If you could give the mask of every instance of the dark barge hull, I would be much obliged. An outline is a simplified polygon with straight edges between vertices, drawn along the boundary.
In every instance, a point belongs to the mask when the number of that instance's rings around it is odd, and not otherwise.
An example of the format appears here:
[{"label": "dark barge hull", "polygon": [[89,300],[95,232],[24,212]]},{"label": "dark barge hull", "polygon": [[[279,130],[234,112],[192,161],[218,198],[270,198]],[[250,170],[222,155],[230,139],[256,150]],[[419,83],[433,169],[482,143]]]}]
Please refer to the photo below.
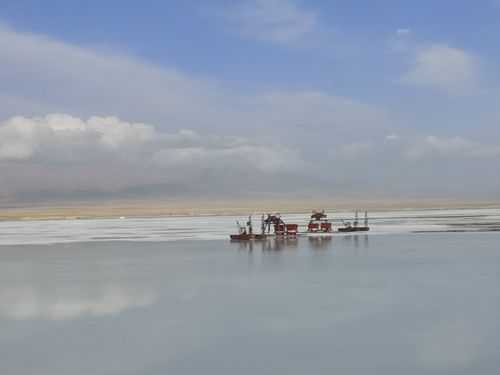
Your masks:
[{"label": "dark barge hull", "polygon": [[237,234],[233,235],[230,235],[230,239],[233,241],[241,241],[260,240],[264,240],[268,237],[266,235],[260,234]]},{"label": "dark barge hull", "polygon": [[351,227],[349,228],[338,228],[338,232],[346,233],[347,232],[364,232],[369,231],[370,228],[368,227]]}]

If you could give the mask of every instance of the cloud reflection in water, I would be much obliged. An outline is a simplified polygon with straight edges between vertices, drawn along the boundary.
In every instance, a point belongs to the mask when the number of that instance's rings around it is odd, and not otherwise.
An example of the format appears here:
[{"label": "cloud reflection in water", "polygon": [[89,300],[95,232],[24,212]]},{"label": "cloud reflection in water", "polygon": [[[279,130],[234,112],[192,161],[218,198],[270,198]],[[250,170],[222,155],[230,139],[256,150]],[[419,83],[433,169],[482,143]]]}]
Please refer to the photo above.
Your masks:
[{"label": "cloud reflection in water", "polygon": [[89,317],[100,317],[117,315],[127,310],[146,307],[154,304],[157,298],[154,292],[148,290],[128,289],[121,286],[109,285],[93,290],[83,290],[79,288],[66,288],[62,291],[47,291],[31,286],[26,285],[0,288],[0,318],[19,320],[39,319],[50,320],[65,320]]}]

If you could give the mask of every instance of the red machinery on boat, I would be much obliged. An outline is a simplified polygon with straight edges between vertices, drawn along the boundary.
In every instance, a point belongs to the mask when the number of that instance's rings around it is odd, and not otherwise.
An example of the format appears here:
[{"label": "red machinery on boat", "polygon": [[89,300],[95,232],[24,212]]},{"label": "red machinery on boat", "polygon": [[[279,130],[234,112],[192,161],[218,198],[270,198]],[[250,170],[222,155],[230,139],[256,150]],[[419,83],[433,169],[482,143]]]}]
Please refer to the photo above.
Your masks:
[{"label": "red machinery on boat", "polygon": [[328,219],[326,214],[324,210],[320,212],[318,211],[313,211],[310,220],[308,224],[307,231],[309,233],[328,233],[332,232],[332,223]]},{"label": "red machinery on boat", "polygon": [[279,224],[275,226],[275,234],[278,236],[284,236],[284,235],[288,236],[297,235],[298,233],[298,224],[286,224],[282,223],[284,224]]},{"label": "red machinery on boat", "polygon": [[297,235],[298,231],[298,224],[289,224],[284,222],[279,214],[272,215],[267,213],[267,217],[262,216],[262,234],[271,234],[271,225],[274,230],[274,234],[278,236],[292,236]]}]

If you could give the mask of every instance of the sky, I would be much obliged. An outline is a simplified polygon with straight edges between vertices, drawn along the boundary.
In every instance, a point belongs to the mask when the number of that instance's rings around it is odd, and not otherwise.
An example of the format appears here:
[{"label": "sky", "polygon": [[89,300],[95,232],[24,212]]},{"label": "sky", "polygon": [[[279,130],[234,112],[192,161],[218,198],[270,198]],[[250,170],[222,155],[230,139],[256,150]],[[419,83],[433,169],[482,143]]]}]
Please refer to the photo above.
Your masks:
[{"label": "sky", "polygon": [[114,198],[255,197],[270,196],[348,198],[445,198],[492,200],[500,198],[500,82],[498,38],[500,31],[500,1],[453,1],[268,0],[156,1],[135,2],[127,1],[58,1],[0,0],[0,202]]}]

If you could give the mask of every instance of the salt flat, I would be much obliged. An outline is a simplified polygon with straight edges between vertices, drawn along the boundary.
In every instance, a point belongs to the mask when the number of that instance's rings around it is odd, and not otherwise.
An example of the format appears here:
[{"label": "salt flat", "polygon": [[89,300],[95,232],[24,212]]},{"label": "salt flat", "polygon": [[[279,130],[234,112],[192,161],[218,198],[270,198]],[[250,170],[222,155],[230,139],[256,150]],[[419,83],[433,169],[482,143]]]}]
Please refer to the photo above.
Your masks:
[{"label": "salt flat", "polygon": [[[193,239],[204,240],[227,239],[230,233],[236,232],[236,220],[243,222],[248,218],[244,216],[191,216],[143,218],[103,219],[32,220],[28,221],[0,221],[0,245],[31,244],[43,244],[96,241],[167,241]],[[487,231],[500,229],[500,209],[483,209],[403,210],[370,212],[370,235],[396,233],[407,233],[419,231]],[[340,219],[352,219],[354,213],[347,211],[327,212],[336,226],[341,225]],[[285,221],[306,225],[308,218],[308,214],[283,214]],[[259,226],[260,212],[253,216],[256,226]]]}]

